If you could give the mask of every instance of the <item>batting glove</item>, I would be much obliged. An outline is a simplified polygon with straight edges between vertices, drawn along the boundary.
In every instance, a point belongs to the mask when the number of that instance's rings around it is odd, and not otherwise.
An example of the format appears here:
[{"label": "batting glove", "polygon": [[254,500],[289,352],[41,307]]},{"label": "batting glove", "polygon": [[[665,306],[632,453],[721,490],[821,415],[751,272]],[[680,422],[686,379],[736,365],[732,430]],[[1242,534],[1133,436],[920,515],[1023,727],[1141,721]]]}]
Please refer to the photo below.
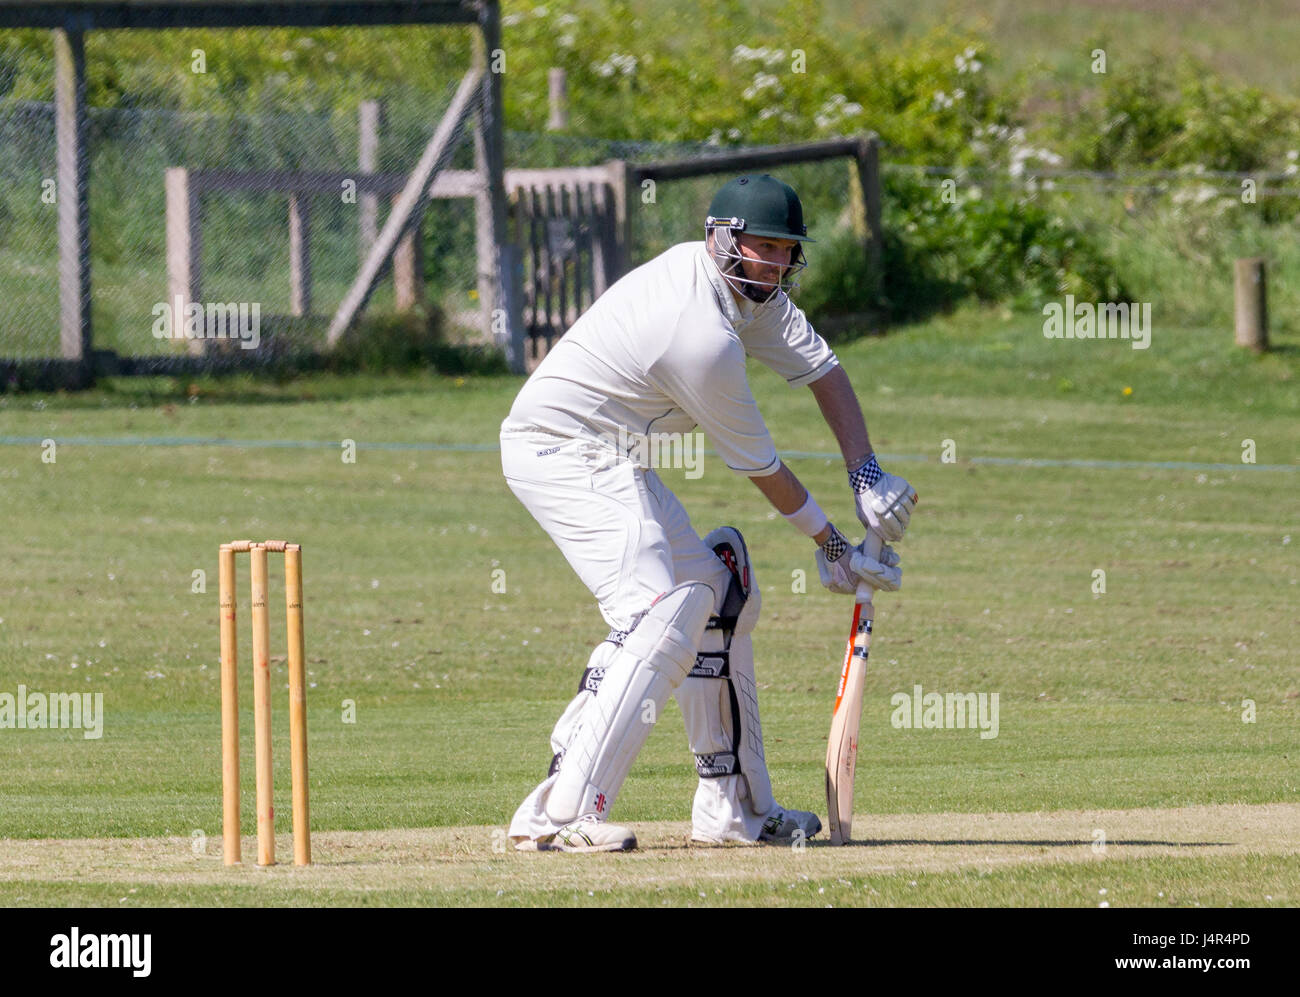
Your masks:
[{"label": "batting glove", "polygon": [[822,585],[832,592],[855,595],[863,585],[875,590],[896,591],[901,587],[900,557],[890,547],[870,540],[856,546],[850,546],[846,538],[832,525],[830,538],[818,548],[815,557]]},{"label": "batting glove", "polygon": [[882,471],[873,453],[861,466],[849,472],[849,481],[856,495],[857,515],[863,526],[874,532],[888,544],[902,539],[918,497],[906,479]]}]

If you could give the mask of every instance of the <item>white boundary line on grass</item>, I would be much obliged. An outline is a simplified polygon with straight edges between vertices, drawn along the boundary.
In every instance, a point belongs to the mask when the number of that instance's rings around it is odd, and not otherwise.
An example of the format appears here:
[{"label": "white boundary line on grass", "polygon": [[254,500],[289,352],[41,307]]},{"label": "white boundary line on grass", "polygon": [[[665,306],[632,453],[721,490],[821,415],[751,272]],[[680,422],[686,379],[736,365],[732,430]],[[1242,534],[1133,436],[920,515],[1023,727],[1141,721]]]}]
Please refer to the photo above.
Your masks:
[{"label": "white boundary line on grass", "polygon": [[[0,436],[0,446],[42,445],[47,438],[64,445],[100,447],[180,447],[184,446],[265,449],[338,449],[342,440],[266,440],[217,437],[100,437],[55,435],[47,437],[27,436]],[[1030,468],[1148,469],[1186,471],[1253,471],[1300,472],[1300,465],[1209,463],[1173,461],[1142,461],[1045,458],[974,457],[956,463]],[[498,444],[446,444],[426,442],[356,441],[356,449],[364,450],[415,451],[465,453],[499,452]],[[782,451],[781,458],[841,460],[842,454],[828,452]],[[915,454],[882,454],[886,461],[911,462],[932,462],[936,458]],[[716,452],[705,450],[708,455],[716,456]]]}]

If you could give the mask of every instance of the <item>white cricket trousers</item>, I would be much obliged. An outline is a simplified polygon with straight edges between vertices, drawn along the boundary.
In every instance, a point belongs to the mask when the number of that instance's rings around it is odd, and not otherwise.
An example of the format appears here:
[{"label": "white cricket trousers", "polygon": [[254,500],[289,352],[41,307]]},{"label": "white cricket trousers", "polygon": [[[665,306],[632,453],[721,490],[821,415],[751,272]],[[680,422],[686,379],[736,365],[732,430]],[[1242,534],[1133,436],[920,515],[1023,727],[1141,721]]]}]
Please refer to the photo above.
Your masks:
[{"label": "white cricket trousers", "polygon": [[502,467],[509,487],[560,549],[566,560],[592,593],[606,622],[612,629],[625,630],[661,593],[687,581],[702,581],[714,589],[716,613],[726,592],[730,574],[693,528],[683,506],[654,471],[638,467],[612,447],[594,441],[539,433],[503,433],[501,437]]},{"label": "white cricket trousers", "polygon": [[[611,447],[592,441],[534,433],[503,433],[501,438],[503,470],[510,488],[543,528],[596,599],[603,618],[611,628],[625,632],[659,595],[686,581],[703,581],[714,590],[716,614],[730,582],[730,572],[693,529],[683,507],[654,471],[641,469]],[[511,839],[545,839],[559,829],[545,809],[557,775],[551,774],[527,796],[512,818],[508,833]],[[580,692],[561,715],[551,736],[552,751],[564,751],[581,723],[584,708],[595,699],[591,692]],[[614,645],[603,642],[594,650],[589,666],[603,662],[602,652],[612,653]],[[728,805],[739,813],[740,803],[728,800]],[[685,681],[712,684],[711,680],[689,679]]]}]

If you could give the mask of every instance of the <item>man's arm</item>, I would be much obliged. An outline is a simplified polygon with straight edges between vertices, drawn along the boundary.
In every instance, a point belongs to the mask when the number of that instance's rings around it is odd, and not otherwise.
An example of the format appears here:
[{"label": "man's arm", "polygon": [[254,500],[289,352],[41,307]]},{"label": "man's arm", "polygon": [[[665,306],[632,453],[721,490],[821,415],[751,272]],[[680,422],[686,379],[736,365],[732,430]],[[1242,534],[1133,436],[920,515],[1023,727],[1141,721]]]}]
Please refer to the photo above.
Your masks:
[{"label": "man's arm", "polygon": [[827,374],[808,385],[817,401],[826,422],[836,438],[847,466],[851,469],[861,466],[873,452],[861,408],[848,376],[841,366],[836,365]]},{"label": "man's arm", "polygon": [[849,472],[849,481],[856,497],[858,517],[863,526],[875,531],[882,539],[891,542],[901,539],[917,499],[916,493],[905,479],[883,472],[876,460],[857,398],[842,367],[837,367],[809,385],[818,402],[826,422],[836,437]]},{"label": "man's arm", "polygon": [[[803,506],[809,497],[809,492],[782,461],[775,474],[749,478],[778,511],[787,516],[794,514]],[[831,534],[832,526],[828,523],[813,538],[818,545],[822,545]]]}]

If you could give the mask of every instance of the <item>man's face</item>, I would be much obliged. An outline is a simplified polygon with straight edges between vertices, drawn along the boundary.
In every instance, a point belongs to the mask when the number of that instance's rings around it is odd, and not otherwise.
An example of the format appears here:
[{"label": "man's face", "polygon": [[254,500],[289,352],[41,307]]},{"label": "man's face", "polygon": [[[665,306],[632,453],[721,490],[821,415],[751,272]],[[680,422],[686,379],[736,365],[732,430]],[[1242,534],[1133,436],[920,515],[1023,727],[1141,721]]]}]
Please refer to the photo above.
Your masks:
[{"label": "man's face", "polygon": [[797,240],[747,234],[742,232],[739,236],[738,245],[745,262],[745,275],[754,280],[775,285],[779,283],[785,272],[791,265],[792,251],[798,244]]}]

